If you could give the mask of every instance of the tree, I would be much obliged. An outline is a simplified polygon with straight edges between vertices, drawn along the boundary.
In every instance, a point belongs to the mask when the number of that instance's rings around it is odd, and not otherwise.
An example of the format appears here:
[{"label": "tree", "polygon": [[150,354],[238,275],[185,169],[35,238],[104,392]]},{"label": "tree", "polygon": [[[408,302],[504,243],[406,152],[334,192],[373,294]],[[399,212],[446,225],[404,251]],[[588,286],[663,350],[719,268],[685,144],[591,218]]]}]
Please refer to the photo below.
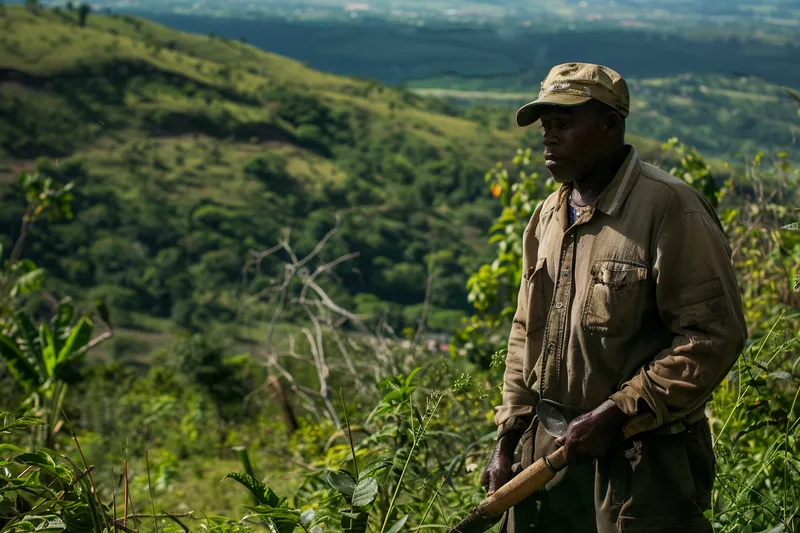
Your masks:
[{"label": "tree", "polygon": [[73,182],[62,185],[58,183],[51,177],[36,173],[23,172],[18,176],[19,194],[26,201],[26,208],[20,224],[19,234],[12,248],[7,255],[0,245],[0,332],[6,333],[5,320],[13,316],[21,306],[23,297],[41,289],[44,277],[44,270],[40,268],[31,260],[21,256],[30,231],[36,222],[43,218],[52,221],[72,218]]},{"label": "tree", "polygon": [[74,11],[74,4],[72,1],[68,1],[66,5],[66,9],[71,12],[72,11]]},{"label": "tree", "polygon": [[79,23],[79,27],[85,27],[86,20],[91,10],[91,6],[83,2],[78,9]]},{"label": "tree", "polygon": [[25,3],[26,9],[34,13],[38,12],[38,0],[26,0]]},{"label": "tree", "polygon": [[18,384],[25,392],[27,397],[23,405],[30,410],[31,415],[41,417],[45,424],[34,428],[34,444],[53,448],[55,436],[63,424],[61,416],[63,402],[68,386],[80,381],[80,368],[86,351],[111,336],[110,330],[92,340],[93,325],[87,316],[81,317],[77,322],[73,322],[74,313],[71,303],[67,300],[59,303],[56,313],[50,320],[44,320],[37,326],[29,315],[19,311],[14,318],[14,329],[11,335],[0,334],[0,355]]}]

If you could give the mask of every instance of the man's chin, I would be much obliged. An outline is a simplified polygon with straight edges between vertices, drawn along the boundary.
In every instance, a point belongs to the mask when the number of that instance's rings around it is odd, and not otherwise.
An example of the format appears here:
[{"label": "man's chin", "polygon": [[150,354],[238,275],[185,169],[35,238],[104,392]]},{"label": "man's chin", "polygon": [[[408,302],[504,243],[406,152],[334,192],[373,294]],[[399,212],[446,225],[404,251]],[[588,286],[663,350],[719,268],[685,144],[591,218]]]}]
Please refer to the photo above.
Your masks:
[{"label": "man's chin", "polygon": [[554,181],[560,184],[562,184],[574,181],[574,176],[571,174],[567,175],[560,173],[555,173],[552,171],[549,172]]}]

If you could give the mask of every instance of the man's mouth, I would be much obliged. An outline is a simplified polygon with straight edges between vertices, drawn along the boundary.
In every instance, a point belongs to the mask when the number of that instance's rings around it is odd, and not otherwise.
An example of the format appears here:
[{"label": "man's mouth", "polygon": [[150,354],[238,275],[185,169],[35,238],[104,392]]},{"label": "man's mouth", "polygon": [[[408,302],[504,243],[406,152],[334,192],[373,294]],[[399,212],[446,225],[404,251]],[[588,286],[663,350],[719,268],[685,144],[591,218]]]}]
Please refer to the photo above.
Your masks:
[{"label": "man's mouth", "polygon": [[562,159],[559,157],[549,153],[544,153],[545,161],[545,167],[550,168],[557,165]]}]

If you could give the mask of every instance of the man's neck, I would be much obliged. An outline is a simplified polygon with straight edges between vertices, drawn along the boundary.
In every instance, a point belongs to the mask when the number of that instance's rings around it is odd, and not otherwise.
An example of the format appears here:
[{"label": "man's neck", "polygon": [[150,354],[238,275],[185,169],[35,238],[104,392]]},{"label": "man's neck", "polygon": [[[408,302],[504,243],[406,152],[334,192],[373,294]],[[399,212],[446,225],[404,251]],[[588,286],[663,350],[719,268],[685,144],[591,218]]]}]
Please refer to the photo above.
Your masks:
[{"label": "man's neck", "polygon": [[593,203],[599,196],[602,192],[613,180],[629,153],[629,147],[624,145],[612,152],[609,157],[599,162],[591,172],[579,180],[574,181],[572,185],[573,189],[572,197],[574,201],[580,205],[587,205]]}]

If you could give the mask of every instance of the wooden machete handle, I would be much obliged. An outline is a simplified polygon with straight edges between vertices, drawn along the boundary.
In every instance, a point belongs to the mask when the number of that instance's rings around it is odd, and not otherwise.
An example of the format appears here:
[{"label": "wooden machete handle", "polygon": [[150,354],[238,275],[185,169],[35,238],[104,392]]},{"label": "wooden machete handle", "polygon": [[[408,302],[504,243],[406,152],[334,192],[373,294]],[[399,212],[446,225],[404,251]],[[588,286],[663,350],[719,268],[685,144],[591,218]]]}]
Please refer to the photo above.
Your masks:
[{"label": "wooden machete handle", "polygon": [[[496,517],[521,502],[533,493],[545,485],[555,477],[556,473],[566,466],[565,448],[561,447],[551,454],[536,461],[483,501],[471,514],[476,512],[484,517]],[[632,436],[652,428],[654,424],[654,417],[649,414],[636,416],[627,422],[623,429],[623,433],[626,439]]]}]

